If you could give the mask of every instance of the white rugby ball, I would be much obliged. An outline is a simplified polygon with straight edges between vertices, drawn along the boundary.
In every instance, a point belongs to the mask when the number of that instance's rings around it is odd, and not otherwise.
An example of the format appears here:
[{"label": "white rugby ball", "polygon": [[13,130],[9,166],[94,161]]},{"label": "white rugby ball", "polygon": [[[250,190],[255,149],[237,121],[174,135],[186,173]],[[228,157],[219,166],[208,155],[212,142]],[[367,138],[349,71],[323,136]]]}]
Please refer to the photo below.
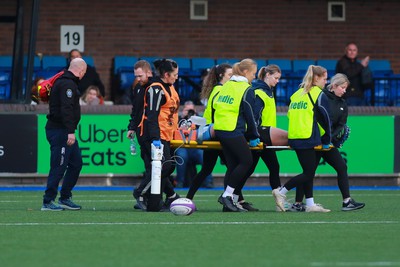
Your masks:
[{"label": "white rugby ball", "polygon": [[196,209],[195,205],[193,201],[187,198],[179,198],[172,202],[170,206],[170,210],[173,214],[178,215],[189,215],[193,213]]}]

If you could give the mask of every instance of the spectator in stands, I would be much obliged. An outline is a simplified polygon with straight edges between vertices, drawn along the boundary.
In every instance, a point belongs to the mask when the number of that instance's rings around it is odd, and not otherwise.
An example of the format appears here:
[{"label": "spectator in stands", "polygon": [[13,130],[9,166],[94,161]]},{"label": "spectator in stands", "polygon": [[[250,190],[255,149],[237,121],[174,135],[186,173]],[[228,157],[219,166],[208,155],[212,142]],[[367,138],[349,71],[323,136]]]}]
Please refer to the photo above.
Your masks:
[{"label": "spectator in stands", "polygon": [[[337,182],[342,195],[343,202],[342,203],[342,211],[350,211],[363,208],[366,204],[357,202],[350,197],[349,180],[347,170],[347,165],[345,161],[342,157],[338,149],[340,148],[347,139],[349,134],[349,129],[347,125],[348,110],[346,102],[342,97],[346,91],[349,84],[350,83],[346,75],[338,73],[331,78],[331,82],[323,92],[327,95],[330,105],[330,114],[332,129],[332,144],[335,146],[328,151],[317,151],[316,165],[320,162],[321,157],[330,165],[334,168],[337,173]],[[302,202],[304,194],[304,191],[302,187],[296,187],[296,202],[290,207],[289,211],[301,212],[306,210]]]},{"label": "spectator in stands", "polygon": [[[175,181],[177,189],[178,188],[186,187],[191,185],[191,181],[193,177],[197,172],[196,165],[203,165],[203,149],[197,149],[179,148],[175,150],[175,156],[177,156],[176,176]],[[180,122],[188,119],[194,115],[199,115],[196,111],[196,107],[192,101],[185,101],[183,109],[180,118]],[[204,182],[204,187],[209,188],[213,188],[213,179],[211,174],[208,174]]]},{"label": "spectator in stands", "polygon": [[[281,76],[281,70],[278,65],[273,65],[263,66],[258,73],[258,78],[252,82],[252,88],[255,92],[256,97],[255,104],[253,107],[253,111],[258,127],[258,131],[260,135],[260,139],[266,146],[284,146],[288,145],[288,136],[287,131],[277,128],[276,119],[276,105],[273,91]],[[279,188],[281,185],[279,173],[280,167],[276,153],[276,150],[269,149],[265,149],[261,151],[257,150],[252,150],[253,160],[253,164],[248,174],[241,187],[239,187],[235,194],[239,195],[239,204],[249,211],[258,211],[258,209],[252,207],[250,203],[244,201],[242,189],[246,181],[254,171],[260,158],[261,157],[269,171],[269,180],[271,188],[274,189]]]},{"label": "spectator in stands", "polygon": [[[231,78],[232,74],[232,66],[224,63],[225,64],[220,64],[211,68],[206,77],[204,78],[202,90],[200,96],[202,100],[205,100],[206,106],[203,116],[206,120],[206,124],[210,124],[214,122],[212,105],[214,98],[218,95],[223,84],[224,84]],[[225,159],[221,150],[214,150],[211,149],[203,151],[203,164],[198,174],[193,178],[192,183],[190,187],[186,197],[193,200],[195,194],[200,187],[206,179],[212,172],[217,162],[219,156],[224,163]]]},{"label": "spectator in stands", "polygon": [[326,95],[322,91],[327,81],[327,70],[320,66],[310,65],[304,77],[299,89],[290,98],[291,102],[289,106],[288,115],[289,122],[288,129],[288,143],[295,151],[303,171],[302,173],[290,179],[283,187],[274,189],[272,193],[275,200],[276,204],[281,211],[286,211],[285,205],[287,192],[296,187],[303,186],[306,198],[306,212],[329,212],[330,210],[324,208],[320,205],[314,203],[313,192],[313,180],[317,166],[316,162],[318,157],[314,147],[320,145],[326,150],[331,142],[331,133],[329,113],[329,103]]},{"label": "spectator in stands", "polygon": [[215,134],[221,144],[226,161],[227,169],[225,176],[225,190],[218,200],[226,209],[234,212],[247,211],[239,205],[233,191],[240,186],[245,177],[252,165],[252,154],[245,136],[246,131],[250,141],[250,146],[257,146],[260,142],[259,136],[255,119],[252,111],[255,101],[255,97],[254,90],[249,90],[250,85],[257,71],[257,63],[251,59],[245,59],[233,65],[233,74],[230,80],[223,85],[218,96],[213,103],[215,121],[214,126]]},{"label": "spectator in stands", "polygon": [[200,80],[195,79],[195,81],[193,81],[193,77],[187,76],[182,76],[181,74],[180,78],[192,87],[192,91],[190,93],[189,99],[187,99],[191,101],[196,105],[205,105],[207,104],[202,102],[203,99],[200,99],[200,94],[202,90],[202,87],[203,81],[206,76],[210,70],[211,69],[205,68],[207,69],[202,69],[200,73]]},{"label": "spectator in stands", "polygon": [[[99,75],[96,70],[94,66],[87,65],[87,71],[85,75],[81,81],[79,82],[78,87],[81,94],[91,85],[94,85],[98,87],[102,96],[105,97],[105,88],[101,80]],[[69,62],[70,62],[75,58],[82,58],[82,56],[81,52],[77,49],[72,49],[69,53],[68,63]]]},{"label": "spectator in stands", "polygon": [[99,89],[98,87],[94,85],[90,85],[86,90],[82,96],[81,95],[80,100],[79,102],[81,106],[84,105],[102,105],[104,104],[104,100],[100,93]]},{"label": "spectator in stands", "polygon": [[41,104],[41,102],[39,98],[38,97],[38,87],[41,82],[44,81],[44,77],[36,77],[34,80],[31,90],[31,105],[34,105]]},{"label": "spectator in stands", "polygon": [[346,74],[350,82],[349,88],[344,96],[348,105],[351,106],[363,106],[367,105],[366,100],[364,94],[365,89],[371,88],[372,84],[372,80],[370,81],[363,81],[363,72],[369,72],[368,66],[370,58],[369,55],[360,61],[358,61],[358,49],[356,43],[348,43],[345,48],[345,53],[337,63],[336,68],[336,73],[341,73]]}]

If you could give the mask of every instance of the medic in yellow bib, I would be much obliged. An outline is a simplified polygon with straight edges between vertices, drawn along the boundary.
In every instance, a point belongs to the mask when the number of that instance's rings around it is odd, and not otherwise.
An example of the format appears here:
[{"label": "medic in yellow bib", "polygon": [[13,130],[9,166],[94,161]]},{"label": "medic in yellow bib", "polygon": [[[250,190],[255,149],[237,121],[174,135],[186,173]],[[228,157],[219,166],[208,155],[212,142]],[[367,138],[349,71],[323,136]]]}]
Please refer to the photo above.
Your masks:
[{"label": "medic in yellow bib", "polygon": [[[232,74],[232,66],[228,64],[224,63],[212,67],[206,77],[204,78],[202,90],[200,95],[202,100],[207,100],[207,104],[203,116],[206,120],[206,124],[212,124],[214,121],[214,110],[212,106],[213,101],[218,95],[223,84],[225,84],[231,78]],[[225,158],[221,150],[209,149],[205,149],[203,152],[203,163],[201,169],[193,179],[190,187],[186,196],[188,199],[193,199],[195,194],[200,187],[206,179],[207,176],[211,174],[216,164],[219,156],[221,161],[225,163]]]},{"label": "medic in yellow bib", "polygon": [[[260,135],[260,140],[267,146],[288,146],[288,132],[282,129],[277,128],[276,109],[274,90],[281,77],[281,70],[278,65],[270,64],[259,69],[258,78],[252,82],[252,88],[255,92],[255,104],[253,108],[254,115],[258,126],[258,131]],[[252,166],[248,173],[244,182],[252,175],[261,157],[269,172],[269,181],[272,190],[281,187],[280,176],[279,177],[280,167],[275,149],[264,149],[262,150],[252,150],[253,160]],[[258,211],[258,209],[252,207],[250,203],[244,200],[243,194],[240,191],[239,196],[239,203],[244,207],[250,211]],[[243,188],[245,183],[240,187]]]},{"label": "medic in yellow bib", "polygon": [[310,65],[300,85],[301,88],[292,95],[290,99],[291,101],[288,112],[289,125],[288,130],[288,139],[289,144],[295,151],[303,172],[289,180],[282,188],[278,188],[272,191],[277,207],[282,211],[286,211],[285,203],[287,191],[299,186],[303,186],[306,198],[306,203],[305,212],[328,212],[331,210],[323,208],[320,204],[315,204],[313,196],[313,180],[317,166],[318,166],[317,155],[314,147],[322,144],[323,148],[328,148],[331,141],[331,123],[329,117],[329,101],[326,95],[322,91],[327,81],[327,70],[320,66]]},{"label": "medic in yellow bib", "polygon": [[219,197],[219,201],[227,211],[248,211],[237,204],[239,195],[234,193],[235,188],[239,188],[248,171],[251,167],[253,161],[251,152],[244,133],[250,138],[250,146],[257,146],[260,142],[259,136],[252,109],[254,105],[255,97],[254,90],[250,90],[250,83],[255,77],[257,69],[257,65],[255,61],[251,59],[245,59],[234,64],[232,71],[233,74],[230,80],[223,85],[220,92],[214,99],[213,106],[215,110],[214,117],[214,128],[215,134],[221,144],[226,161],[227,170],[224,181],[225,189],[224,193]]}]

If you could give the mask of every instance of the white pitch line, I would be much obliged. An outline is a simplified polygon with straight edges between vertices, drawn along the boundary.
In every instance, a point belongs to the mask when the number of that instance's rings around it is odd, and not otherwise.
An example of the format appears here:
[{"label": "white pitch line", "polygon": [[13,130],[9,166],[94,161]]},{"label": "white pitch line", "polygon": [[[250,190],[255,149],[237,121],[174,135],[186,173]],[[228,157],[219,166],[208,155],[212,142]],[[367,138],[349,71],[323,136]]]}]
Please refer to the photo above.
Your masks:
[{"label": "white pitch line", "polygon": [[347,267],[360,266],[364,267],[375,266],[400,266],[400,262],[384,261],[378,261],[376,262],[312,262],[310,266],[321,267],[327,266],[332,267],[336,266]]},{"label": "white pitch line", "polygon": [[102,225],[256,225],[279,224],[399,224],[399,221],[335,221],[308,221],[276,222],[241,222],[235,221],[237,222],[92,222],[82,223],[70,222],[48,223],[39,222],[17,223],[0,223],[0,226],[57,226],[61,225],[66,226],[79,226]]}]

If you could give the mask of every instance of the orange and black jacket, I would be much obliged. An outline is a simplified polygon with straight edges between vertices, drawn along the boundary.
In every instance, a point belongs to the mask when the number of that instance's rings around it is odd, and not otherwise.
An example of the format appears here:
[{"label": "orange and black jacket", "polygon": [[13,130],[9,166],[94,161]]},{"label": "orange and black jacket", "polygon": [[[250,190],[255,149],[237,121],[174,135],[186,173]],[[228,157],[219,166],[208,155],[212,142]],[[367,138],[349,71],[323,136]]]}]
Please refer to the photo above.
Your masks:
[{"label": "orange and black jacket", "polygon": [[178,94],[173,85],[165,83],[158,77],[153,80],[151,85],[147,88],[144,100],[144,112],[140,126],[141,128],[141,136],[143,136],[146,141],[160,140],[171,141],[178,124],[178,113],[180,102]]}]

